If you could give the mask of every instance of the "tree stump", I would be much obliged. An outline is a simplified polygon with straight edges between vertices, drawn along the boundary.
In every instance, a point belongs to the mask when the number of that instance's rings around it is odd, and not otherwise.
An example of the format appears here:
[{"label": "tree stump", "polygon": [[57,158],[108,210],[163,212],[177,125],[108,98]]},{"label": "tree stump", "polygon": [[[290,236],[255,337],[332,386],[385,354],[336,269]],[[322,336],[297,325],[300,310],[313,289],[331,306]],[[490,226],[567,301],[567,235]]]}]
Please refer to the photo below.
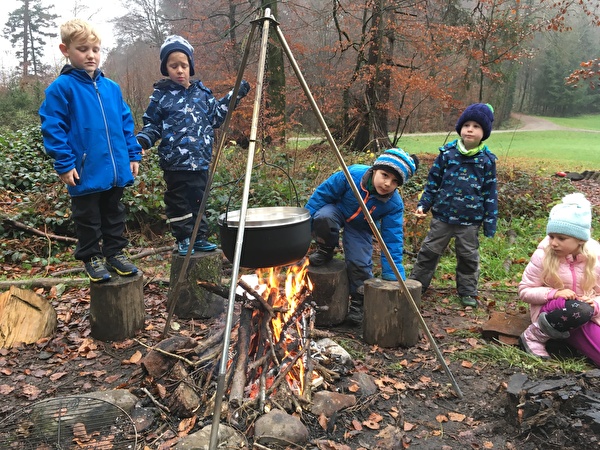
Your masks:
[{"label": "tree stump", "polygon": [[90,283],[90,312],[91,336],[105,342],[118,341],[135,336],[136,332],[144,328],[145,320],[145,313],[143,291],[143,274],[139,271],[136,275],[129,277],[121,277],[113,273],[111,280],[105,283]]},{"label": "tree stump", "polygon": [[[210,252],[197,252],[191,255],[186,275],[178,289],[178,296],[173,311],[179,318],[209,318],[216,317],[224,311],[224,302],[223,298],[199,286],[198,280],[206,281],[220,285],[221,280],[223,253],[220,249]],[[167,305],[170,311],[176,283],[178,284],[185,257],[174,252],[171,262],[171,269],[170,278],[171,288],[169,292]]]},{"label": "tree stump", "polygon": [[33,291],[21,289],[12,285],[9,290],[0,295],[0,347],[10,348],[15,343],[31,344],[44,337],[49,337],[55,332],[57,324],[57,315],[51,304]]},{"label": "tree stump", "polygon": [[[399,282],[395,281],[386,281],[376,278],[364,281],[364,308],[363,337],[366,343],[391,348],[402,346],[407,347],[413,346],[418,342],[420,325],[418,317],[410,303],[408,296],[402,294]],[[421,283],[415,280],[407,279],[405,283],[417,306],[420,306],[421,298]]]},{"label": "tree stump", "polygon": [[323,308],[322,310],[317,310],[315,321],[316,326],[331,326],[341,324],[345,319],[348,311],[349,301],[349,285],[347,275],[345,262],[343,260],[335,259],[326,264],[314,267],[309,265],[307,270],[310,279],[313,284],[312,298],[316,305]]}]

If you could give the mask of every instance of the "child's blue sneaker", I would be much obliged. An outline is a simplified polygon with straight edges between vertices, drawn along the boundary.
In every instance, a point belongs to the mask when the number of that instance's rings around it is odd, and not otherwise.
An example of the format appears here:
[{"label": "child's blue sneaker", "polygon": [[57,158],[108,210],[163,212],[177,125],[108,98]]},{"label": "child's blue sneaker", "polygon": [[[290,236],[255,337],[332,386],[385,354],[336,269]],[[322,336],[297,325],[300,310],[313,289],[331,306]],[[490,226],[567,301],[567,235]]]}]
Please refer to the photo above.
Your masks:
[{"label": "child's blue sneaker", "polygon": [[193,249],[200,252],[206,252],[213,251],[217,248],[216,244],[211,243],[205,239],[197,239],[194,244]]},{"label": "child's blue sneaker", "polygon": [[[190,247],[190,238],[186,238],[181,241],[177,241],[177,247],[179,255],[184,256],[187,254]],[[192,246],[191,253],[192,254],[194,253],[194,249]]]}]

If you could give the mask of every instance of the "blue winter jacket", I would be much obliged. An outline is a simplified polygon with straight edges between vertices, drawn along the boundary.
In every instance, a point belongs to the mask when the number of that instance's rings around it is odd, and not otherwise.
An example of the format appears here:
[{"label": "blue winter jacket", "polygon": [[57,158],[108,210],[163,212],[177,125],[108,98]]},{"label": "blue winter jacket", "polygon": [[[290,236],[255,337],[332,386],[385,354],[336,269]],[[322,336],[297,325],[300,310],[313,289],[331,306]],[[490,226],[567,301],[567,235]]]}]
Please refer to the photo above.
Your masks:
[{"label": "blue winter jacket", "polygon": [[493,237],[496,230],[498,210],[498,199],[496,169],[496,163],[497,157],[485,146],[480,152],[473,156],[464,156],[457,149],[457,139],[440,148],[440,152],[429,171],[427,183],[418,204],[426,212],[431,209],[433,217],[443,222],[458,225],[482,225],[485,237]]},{"label": "blue winter jacket", "polygon": [[133,118],[128,106],[123,99],[120,87],[113,81],[105,77],[101,71],[97,70],[93,79],[85,71],[66,64],[57,78],[45,91],[45,98],[39,110],[43,140],[46,152],[54,159],[54,167],[59,175],[76,168],[80,178],[76,186],[67,186],[69,194],[74,197],[108,190],[114,187],[123,187],[133,184],[134,180],[129,162],[142,160],[141,148],[135,139]]},{"label": "blue winter jacket", "polygon": [[[176,171],[200,171],[209,169],[214,139],[214,129],[219,127],[225,120],[227,113],[232,91],[218,101],[211,92],[200,80],[192,81],[188,88],[176,83],[169,79],[164,79],[154,84],[154,90],[150,97],[150,101],[143,117],[144,126],[137,136],[144,148],[150,148],[161,138],[158,149],[160,166],[163,170]],[[242,81],[236,101],[244,97],[249,89],[248,82]]]},{"label": "blue winter jacket", "polygon": [[[367,186],[368,181],[372,178],[373,170],[370,166],[362,165],[350,165],[348,169],[373,220],[377,226],[386,245],[403,279],[405,278],[404,268],[402,264],[403,256],[403,223],[404,203],[397,190],[385,197],[368,191]],[[343,172],[339,170],[318,186],[306,205],[312,217],[320,209],[327,204],[334,204],[341,210],[345,218],[347,226],[351,226],[366,233],[372,234],[371,229],[353,192]],[[382,274],[387,280],[396,278],[390,265],[383,254],[381,255]],[[364,250],[371,252],[372,247]]]}]

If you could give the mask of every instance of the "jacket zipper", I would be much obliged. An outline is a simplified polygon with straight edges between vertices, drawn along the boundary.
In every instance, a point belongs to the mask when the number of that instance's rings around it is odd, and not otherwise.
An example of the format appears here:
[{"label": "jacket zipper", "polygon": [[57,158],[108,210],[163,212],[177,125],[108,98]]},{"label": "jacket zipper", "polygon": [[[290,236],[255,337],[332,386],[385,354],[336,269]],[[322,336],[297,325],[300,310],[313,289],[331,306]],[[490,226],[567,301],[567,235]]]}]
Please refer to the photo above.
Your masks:
[{"label": "jacket zipper", "polygon": [[110,154],[113,171],[113,186],[116,186],[117,182],[117,172],[113,149],[112,147],[112,143],[110,139],[110,134],[105,111],[99,90],[96,82],[94,79],[93,83],[97,96],[102,115],[103,120],[105,127],[106,137]]}]

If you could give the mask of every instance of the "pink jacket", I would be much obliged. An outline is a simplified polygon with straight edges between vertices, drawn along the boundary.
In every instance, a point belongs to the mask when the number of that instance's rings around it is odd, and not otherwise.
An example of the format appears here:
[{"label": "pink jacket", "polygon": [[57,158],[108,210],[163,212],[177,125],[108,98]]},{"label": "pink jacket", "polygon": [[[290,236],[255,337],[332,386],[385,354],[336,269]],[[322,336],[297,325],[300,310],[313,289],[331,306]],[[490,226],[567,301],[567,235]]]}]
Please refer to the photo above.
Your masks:
[{"label": "pink jacket", "polygon": [[[548,301],[553,299],[557,289],[552,288],[543,284],[541,277],[542,269],[542,262],[545,254],[544,250],[549,244],[549,239],[547,236],[538,246],[536,250],[533,254],[524,272],[518,289],[520,299],[530,304],[530,311],[532,323],[537,321],[541,309]],[[584,295],[579,283],[582,277],[585,266],[585,262],[583,257],[580,253],[574,260],[571,255],[561,260],[559,267],[559,276],[563,282],[565,289],[570,289],[579,295]],[[592,320],[600,326],[600,243],[592,239],[587,243],[593,245],[598,258],[598,262],[596,266],[596,283],[594,290],[593,298],[595,305],[595,311]]]}]

